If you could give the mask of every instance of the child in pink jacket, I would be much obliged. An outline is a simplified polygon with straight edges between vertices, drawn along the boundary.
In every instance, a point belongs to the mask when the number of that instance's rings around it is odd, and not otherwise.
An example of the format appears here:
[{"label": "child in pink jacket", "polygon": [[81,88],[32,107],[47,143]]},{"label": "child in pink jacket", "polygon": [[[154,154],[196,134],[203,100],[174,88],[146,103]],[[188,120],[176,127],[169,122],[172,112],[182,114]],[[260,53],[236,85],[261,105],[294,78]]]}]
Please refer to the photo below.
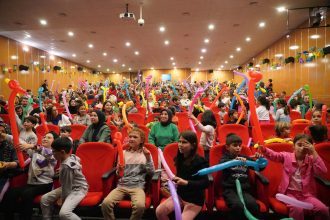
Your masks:
[{"label": "child in pink jacket", "polygon": [[[312,143],[312,140],[310,136],[303,134],[298,134],[294,139],[294,153],[284,152],[275,152],[270,149],[260,146],[261,151],[265,157],[271,160],[282,163],[284,168],[283,173],[282,180],[278,188],[278,192],[294,198],[298,200],[312,204],[315,207],[311,210],[316,219],[324,220],[326,219],[330,219],[329,212],[329,208],[316,198],[316,191],[314,175],[319,175],[327,172],[327,169],[323,161],[316,151]],[[297,220],[304,220],[304,210],[305,209],[288,205],[289,211],[289,216]]]}]

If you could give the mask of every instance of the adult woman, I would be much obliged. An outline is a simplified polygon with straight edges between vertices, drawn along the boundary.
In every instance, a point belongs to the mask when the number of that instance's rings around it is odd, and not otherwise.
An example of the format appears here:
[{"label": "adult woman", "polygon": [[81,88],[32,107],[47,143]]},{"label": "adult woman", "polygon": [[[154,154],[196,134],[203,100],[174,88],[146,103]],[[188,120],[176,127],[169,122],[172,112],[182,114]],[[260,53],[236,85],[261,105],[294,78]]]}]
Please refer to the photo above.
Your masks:
[{"label": "adult woman", "polygon": [[51,124],[58,125],[60,127],[64,126],[68,126],[71,125],[70,118],[63,114],[59,114],[56,106],[52,106],[52,107],[47,108],[47,122]]},{"label": "adult woman", "polygon": [[32,214],[33,210],[33,201],[35,196],[49,192],[52,188],[53,184],[54,168],[56,164],[56,160],[53,156],[51,149],[51,144],[58,136],[55,132],[51,131],[44,136],[42,140],[42,146],[36,146],[32,148],[21,147],[21,150],[26,152],[31,158],[28,174],[28,178],[27,185],[22,187],[18,187],[10,189],[5,195],[3,202],[3,204],[6,204],[6,208],[4,211],[5,215],[5,219],[14,219],[14,210],[16,209],[18,200],[20,197],[21,207],[20,211],[21,217],[20,219],[31,219]]},{"label": "adult woman", "polygon": [[103,107],[102,110],[106,117],[106,122],[110,117],[111,119],[111,117],[113,113],[113,108],[112,104],[110,100],[108,100],[103,103]]},{"label": "adult woman", "polygon": [[77,110],[78,110],[76,101],[73,97],[69,102],[69,107],[68,108],[71,114],[77,114]]},{"label": "adult woman", "polygon": [[[191,131],[186,131],[181,133],[178,145],[178,150],[177,155],[174,160],[177,172],[175,177],[171,180],[177,184],[177,193],[180,198],[180,202],[184,208],[182,214],[182,219],[194,219],[198,214],[201,210],[205,200],[204,191],[208,184],[207,176],[192,176],[199,170],[207,167],[207,163],[204,158],[197,154],[198,141],[197,137],[195,133]],[[162,203],[157,207],[156,212],[157,219],[162,220],[169,219],[168,216],[174,209],[173,199],[170,197]]]},{"label": "adult woman", "polygon": [[104,113],[98,110],[93,110],[90,115],[91,121],[91,125],[86,129],[79,142],[79,144],[81,144],[87,142],[100,142],[111,143],[110,129],[105,122],[105,117]]},{"label": "adult woman", "polygon": [[167,109],[163,109],[160,113],[160,122],[156,123],[155,124],[152,128],[149,134],[148,141],[149,143],[153,144],[158,147],[159,147],[163,150],[166,145],[175,142],[177,142],[179,138],[179,133],[178,129],[176,125],[172,123],[172,114],[171,110]]},{"label": "adult woman", "polygon": [[78,106],[78,108],[77,114],[74,118],[73,120],[73,124],[80,124],[88,126],[91,124],[91,119],[89,115],[87,113],[85,105],[82,105]]}]

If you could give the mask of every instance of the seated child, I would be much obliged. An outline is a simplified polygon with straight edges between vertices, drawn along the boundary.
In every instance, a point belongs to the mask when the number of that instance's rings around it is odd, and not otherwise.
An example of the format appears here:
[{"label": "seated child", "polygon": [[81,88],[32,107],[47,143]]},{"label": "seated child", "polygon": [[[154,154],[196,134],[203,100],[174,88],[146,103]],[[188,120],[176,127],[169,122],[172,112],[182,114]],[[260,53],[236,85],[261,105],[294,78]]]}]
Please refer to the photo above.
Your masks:
[{"label": "seated child", "polygon": [[328,130],[326,126],[322,125],[311,125],[313,126],[309,126],[309,130],[313,141],[313,143],[318,144],[318,143],[327,142],[328,140]]},{"label": "seated child", "polygon": [[[223,187],[223,194],[226,204],[230,209],[230,219],[234,219],[236,220],[241,219],[245,219],[244,211],[244,207],[239,198],[237,193],[235,181],[238,178],[241,184],[242,191],[245,203],[247,208],[251,213],[254,217],[258,218],[259,214],[259,208],[255,198],[251,194],[250,190],[251,187],[249,181],[249,167],[245,166],[235,166],[223,170],[221,182]],[[223,163],[234,159],[244,161],[253,159],[246,156],[241,155],[241,149],[242,139],[235,134],[232,133],[227,135],[226,140],[226,149],[219,163]]]},{"label": "seated child", "polygon": [[226,106],[223,102],[219,102],[218,107],[220,110],[218,114],[220,115],[220,120],[221,124],[224,124],[224,116],[226,113]]},{"label": "seated child", "polygon": [[[283,173],[282,180],[278,188],[278,192],[294,198],[300,201],[310,203],[314,206],[312,210],[315,219],[330,219],[329,210],[323,203],[316,198],[316,192],[314,176],[323,174],[327,172],[327,169],[323,161],[316,152],[310,136],[303,134],[298,134],[294,139],[294,153],[284,152],[275,152],[268,148],[261,146],[258,147],[267,159],[282,163],[284,168]],[[296,220],[304,220],[304,209],[288,205],[290,217]]]},{"label": "seated child", "polygon": [[155,115],[154,120],[155,121],[147,123],[146,126],[146,128],[147,126],[150,130],[152,127],[155,123],[160,121],[160,116],[156,116]]},{"label": "seated child", "polygon": [[311,122],[310,126],[308,126],[305,128],[303,133],[306,134],[310,135],[311,134],[310,131],[309,127],[315,125],[322,125],[322,111],[317,109],[313,111],[312,116]]},{"label": "seated child", "polygon": [[[230,109],[228,113],[229,119],[226,124],[236,124],[237,121],[239,117],[238,115],[238,111],[234,109]],[[244,125],[245,125],[246,120],[244,116],[243,117],[240,121],[239,124]]]},{"label": "seated child", "polygon": [[276,137],[284,139],[288,141],[291,141],[292,140],[290,136],[290,134],[291,124],[288,122],[277,122],[275,125],[275,129]]},{"label": "seated child", "polygon": [[82,172],[81,168],[80,160],[77,156],[70,153],[72,146],[72,142],[69,138],[65,137],[60,137],[54,141],[51,145],[54,157],[61,162],[59,174],[59,179],[62,186],[42,196],[40,204],[41,206],[43,218],[44,220],[48,220],[52,219],[52,207],[55,203],[61,207],[59,214],[60,220],[67,220],[80,219],[73,211],[75,208],[86,195],[88,191],[88,185],[85,177]]},{"label": "seated child", "polygon": [[120,171],[124,170],[124,175],[119,178],[117,188],[113,189],[103,201],[101,206],[102,210],[103,216],[106,220],[115,220],[114,211],[114,206],[126,196],[130,196],[132,205],[132,215],[130,219],[141,219],[145,209],[145,195],[144,188],[146,183],[145,178],[147,174],[152,175],[154,172],[154,166],[151,154],[148,149],[144,147],[145,137],[145,132],[138,128],[133,128],[129,133],[129,138],[128,149],[124,151],[125,168],[117,164],[117,175]]}]

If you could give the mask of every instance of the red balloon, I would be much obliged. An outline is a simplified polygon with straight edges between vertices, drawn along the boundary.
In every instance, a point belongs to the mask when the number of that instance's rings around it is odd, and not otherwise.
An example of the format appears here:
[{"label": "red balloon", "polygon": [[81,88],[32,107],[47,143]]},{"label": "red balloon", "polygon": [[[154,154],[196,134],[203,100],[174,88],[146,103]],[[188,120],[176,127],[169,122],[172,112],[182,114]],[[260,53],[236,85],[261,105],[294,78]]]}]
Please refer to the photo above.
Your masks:
[{"label": "red balloon", "polygon": [[257,141],[259,144],[263,144],[264,142],[260,125],[259,121],[257,117],[255,101],[254,92],[256,86],[256,82],[260,81],[262,77],[261,73],[260,73],[249,71],[248,73],[251,78],[250,82],[249,80],[248,94],[249,106],[251,114],[250,119],[251,122],[251,119],[256,130]]},{"label": "red balloon", "polygon": [[[114,138],[113,142],[116,147],[117,147],[118,153],[118,160],[119,166],[123,167],[125,166],[123,150],[121,142],[120,142],[122,134],[118,132],[116,132],[114,136]],[[118,173],[121,178],[124,174],[124,170],[121,169],[119,173]]]},{"label": "red balloon", "polygon": [[322,107],[322,125],[325,125],[326,127],[327,121],[326,123],[327,113],[327,107],[328,106],[324,105]]},{"label": "red balloon", "polygon": [[41,125],[43,126],[45,133],[48,133],[49,131],[48,127],[46,123],[45,116],[44,112],[42,112],[39,114],[41,121]]},{"label": "red balloon", "polygon": [[214,107],[217,101],[224,91],[228,91],[230,89],[228,87],[223,84],[224,86],[218,94],[212,103],[209,108],[212,109],[212,107]]},{"label": "red balloon", "polygon": [[17,80],[10,80],[8,83],[9,88],[12,90],[8,101],[9,116],[11,123],[11,128],[13,139],[13,144],[15,148],[17,157],[19,162],[19,166],[22,168],[24,168],[24,158],[21,150],[17,147],[19,143],[19,134],[16,122],[15,107],[15,100],[17,93],[26,93],[26,91],[22,88],[20,86]]}]

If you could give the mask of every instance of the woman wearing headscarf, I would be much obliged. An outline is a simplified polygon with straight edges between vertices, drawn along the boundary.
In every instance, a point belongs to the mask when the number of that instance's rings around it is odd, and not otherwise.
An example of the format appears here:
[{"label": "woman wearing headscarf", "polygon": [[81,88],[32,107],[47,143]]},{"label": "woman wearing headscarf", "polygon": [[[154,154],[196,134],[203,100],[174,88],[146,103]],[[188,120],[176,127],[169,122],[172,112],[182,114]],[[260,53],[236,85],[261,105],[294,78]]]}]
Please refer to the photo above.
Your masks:
[{"label": "woman wearing headscarf", "polygon": [[160,113],[160,122],[155,123],[150,132],[148,138],[148,142],[155,145],[163,150],[166,145],[172,143],[177,142],[179,138],[179,133],[178,129],[176,125],[172,123],[172,119],[173,115],[171,110],[167,109],[163,109]]},{"label": "woman wearing headscarf", "polygon": [[93,110],[95,111],[92,111],[90,116],[92,124],[86,129],[79,142],[79,144],[81,144],[87,142],[100,142],[111,143],[110,129],[105,122],[105,117],[104,113],[98,110]]}]

